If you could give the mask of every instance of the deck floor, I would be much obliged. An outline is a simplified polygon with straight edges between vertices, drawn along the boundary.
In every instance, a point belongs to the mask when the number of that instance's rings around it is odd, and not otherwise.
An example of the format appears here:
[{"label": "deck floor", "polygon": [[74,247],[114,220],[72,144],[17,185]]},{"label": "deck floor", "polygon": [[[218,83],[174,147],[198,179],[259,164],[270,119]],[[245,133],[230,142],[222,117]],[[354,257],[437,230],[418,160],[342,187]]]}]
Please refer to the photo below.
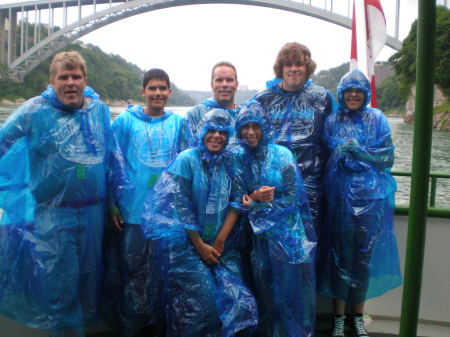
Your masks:
[{"label": "deck floor", "polygon": [[[89,334],[85,337],[120,337],[120,333],[118,332],[104,332],[102,333],[97,333]],[[399,336],[394,334],[374,333],[370,333],[370,337],[397,337]],[[325,331],[317,331],[315,337],[330,337],[330,333]],[[350,337],[354,335],[351,334],[347,332],[346,337]]]}]

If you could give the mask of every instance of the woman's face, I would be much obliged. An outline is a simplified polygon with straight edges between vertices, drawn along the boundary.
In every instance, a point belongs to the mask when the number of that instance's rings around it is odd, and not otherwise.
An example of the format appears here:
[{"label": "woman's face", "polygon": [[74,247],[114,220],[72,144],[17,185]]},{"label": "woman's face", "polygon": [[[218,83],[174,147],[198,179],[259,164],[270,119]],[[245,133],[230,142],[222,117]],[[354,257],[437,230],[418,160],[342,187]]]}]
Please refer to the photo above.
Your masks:
[{"label": "woman's face", "polygon": [[240,133],[241,138],[246,140],[248,144],[250,147],[254,147],[258,145],[261,139],[262,135],[262,131],[260,127],[257,123],[251,122],[247,124],[246,124],[241,128]]},{"label": "woman's face", "polygon": [[358,88],[349,88],[344,91],[344,101],[346,105],[349,110],[354,111],[360,109],[363,105],[365,101],[365,95],[364,91]]},{"label": "woman's face", "polygon": [[208,151],[213,152],[219,152],[225,146],[227,139],[227,132],[223,131],[211,130],[209,130],[205,136],[203,140],[204,143],[208,150]]}]

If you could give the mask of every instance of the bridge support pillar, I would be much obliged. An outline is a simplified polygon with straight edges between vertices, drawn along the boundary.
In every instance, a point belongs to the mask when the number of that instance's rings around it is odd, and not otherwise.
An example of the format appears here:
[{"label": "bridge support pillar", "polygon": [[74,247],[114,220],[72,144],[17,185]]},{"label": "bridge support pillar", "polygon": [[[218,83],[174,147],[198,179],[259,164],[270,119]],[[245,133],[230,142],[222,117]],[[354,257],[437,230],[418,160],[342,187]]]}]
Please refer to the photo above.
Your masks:
[{"label": "bridge support pillar", "polygon": [[11,45],[8,45],[7,50],[9,54],[8,59],[9,57],[9,63],[13,62],[17,57],[17,12],[12,12],[12,16],[8,19],[10,20],[8,28],[8,34],[12,34],[10,36]]},{"label": "bridge support pillar", "polygon": [[1,10],[0,13],[0,64],[6,65],[7,63],[7,36],[6,25],[7,11]]}]

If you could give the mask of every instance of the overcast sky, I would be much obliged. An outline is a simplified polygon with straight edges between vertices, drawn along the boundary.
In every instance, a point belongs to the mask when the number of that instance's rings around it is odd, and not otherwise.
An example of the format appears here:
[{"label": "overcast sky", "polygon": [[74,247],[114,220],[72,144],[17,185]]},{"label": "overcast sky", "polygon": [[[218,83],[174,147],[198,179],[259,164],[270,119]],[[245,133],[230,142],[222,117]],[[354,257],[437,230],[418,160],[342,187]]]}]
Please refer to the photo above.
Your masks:
[{"label": "overcast sky", "polygon": [[[210,90],[210,76],[211,68],[217,61],[226,60],[232,62],[237,68],[240,85],[246,85],[250,89],[263,89],[266,81],[274,77],[272,68],[277,52],[285,42],[297,41],[308,46],[318,67],[316,72],[338,66],[349,60],[351,31],[342,27],[303,15],[285,11],[253,6],[222,4],[192,5],[158,10],[131,17],[106,26],[82,37],[81,41],[99,46],[105,52],[119,55],[144,70],[155,67],[162,68],[168,72],[172,82],[182,89],[197,90]],[[408,34],[411,24],[417,16],[417,0],[401,0],[400,38],[402,39]],[[394,35],[395,0],[381,0],[388,24],[388,34]],[[347,14],[348,0],[333,0],[335,10],[341,5],[339,9],[343,15]],[[386,60],[396,51],[385,46],[377,59],[379,61]],[[312,0],[312,4],[319,6],[331,0]],[[0,0],[1,4],[21,1]]]}]

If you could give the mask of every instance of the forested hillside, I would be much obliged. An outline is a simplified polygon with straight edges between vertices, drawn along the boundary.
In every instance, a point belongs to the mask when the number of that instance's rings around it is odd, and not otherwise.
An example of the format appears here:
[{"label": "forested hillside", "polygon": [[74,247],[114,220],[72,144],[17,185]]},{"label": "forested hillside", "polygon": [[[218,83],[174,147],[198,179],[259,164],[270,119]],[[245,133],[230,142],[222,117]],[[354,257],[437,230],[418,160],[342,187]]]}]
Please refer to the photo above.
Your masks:
[{"label": "forested hillside", "polygon": [[[142,100],[141,92],[142,82],[142,78],[144,71],[137,66],[128,62],[120,56],[116,55],[106,54],[99,47],[89,44],[87,45],[77,42],[68,46],[64,50],[78,50],[86,60],[88,73],[88,84],[100,95],[102,99],[111,100],[130,100],[138,101]],[[41,93],[48,84],[49,78],[49,65],[51,60],[47,59],[27,75],[23,83],[14,83],[6,78],[6,69],[4,65],[0,69],[0,99],[11,99],[23,98],[27,99]],[[168,103],[170,105],[193,105],[194,101],[191,97],[177,88],[175,84],[171,83],[172,91],[172,96]]]}]

